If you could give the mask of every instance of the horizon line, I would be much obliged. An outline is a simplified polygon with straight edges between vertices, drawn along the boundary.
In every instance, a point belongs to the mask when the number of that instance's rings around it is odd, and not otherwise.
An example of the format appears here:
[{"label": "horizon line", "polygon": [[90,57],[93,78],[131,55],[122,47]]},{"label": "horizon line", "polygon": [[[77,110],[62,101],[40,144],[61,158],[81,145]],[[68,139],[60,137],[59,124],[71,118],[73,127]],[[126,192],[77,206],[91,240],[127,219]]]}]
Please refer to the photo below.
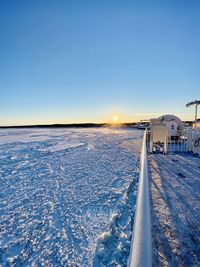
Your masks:
[{"label": "horizon line", "polygon": [[[0,125],[0,128],[11,128],[33,127],[70,127],[87,126],[85,127],[94,126],[102,126],[113,125],[117,126],[124,125],[131,125],[139,123],[139,122],[121,122],[117,123],[107,122],[101,122],[97,123],[93,122],[73,123],[61,123],[43,124],[31,124],[7,125]],[[144,123],[145,122],[140,122],[140,123]]]},{"label": "horizon line", "polygon": [[[43,124],[32,124],[6,125],[0,125],[0,129],[5,128],[35,128],[44,127],[42,128],[49,127],[95,127],[112,126],[119,127],[124,125],[125,126],[137,125],[138,123],[143,124],[149,123],[148,119],[147,121],[126,122],[120,122],[116,123],[108,122],[101,122],[97,123],[93,122],[75,123],[61,123]],[[183,122],[193,122],[193,120],[183,120]]]}]

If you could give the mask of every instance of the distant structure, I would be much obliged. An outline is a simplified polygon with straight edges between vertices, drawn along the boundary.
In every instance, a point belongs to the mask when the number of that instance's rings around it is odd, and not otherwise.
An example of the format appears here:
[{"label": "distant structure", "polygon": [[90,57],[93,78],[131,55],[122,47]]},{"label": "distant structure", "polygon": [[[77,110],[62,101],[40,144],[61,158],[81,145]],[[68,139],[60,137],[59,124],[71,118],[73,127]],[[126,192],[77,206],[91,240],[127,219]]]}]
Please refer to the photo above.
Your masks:
[{"label": "distant structure", "polygon": [[200,105],[200,100],[196,100],[189,102],[186,104],[186,108],[187,107],[195,106],[195,113],[194,128],[198,127],[197,126],[197,113],[198,105]]}]

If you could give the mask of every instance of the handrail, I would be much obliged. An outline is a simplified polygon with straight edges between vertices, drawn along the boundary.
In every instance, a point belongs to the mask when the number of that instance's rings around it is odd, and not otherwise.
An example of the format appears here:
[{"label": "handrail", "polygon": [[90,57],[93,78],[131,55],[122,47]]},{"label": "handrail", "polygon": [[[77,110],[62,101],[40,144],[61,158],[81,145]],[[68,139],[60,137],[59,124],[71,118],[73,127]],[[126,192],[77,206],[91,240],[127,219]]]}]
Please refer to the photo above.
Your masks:
[{"label": "handrail", "polygon": [[131,243],[131,247],[129,261],[128,267],[148,267],[152,266],[152,253],[151,230],[151,223],[150,200],[149,186],[148,163],[147,155],[146,136],[146,129],[144,133],[141,155],[140,162],[140,172],[138,190],[136,208],[135,219],[133,231],[133,237]]}]

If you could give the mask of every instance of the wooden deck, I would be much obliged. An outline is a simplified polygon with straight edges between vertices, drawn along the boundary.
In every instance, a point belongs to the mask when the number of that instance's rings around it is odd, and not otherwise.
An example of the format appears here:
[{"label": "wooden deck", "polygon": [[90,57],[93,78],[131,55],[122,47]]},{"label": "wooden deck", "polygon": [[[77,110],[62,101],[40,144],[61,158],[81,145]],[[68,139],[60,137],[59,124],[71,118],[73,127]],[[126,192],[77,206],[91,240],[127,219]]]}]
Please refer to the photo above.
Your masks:
[{"label": "wooden deck", "polygon": [[187,154],[165,155],[158,154],[154,155],[149,155],[149,160],[150,176],[151,181],[150,185],[151,195],[152,231],[153,251],[153,266],[168,266],[172,267],[181,266],[189,267],[200,266],[200,158]]}]

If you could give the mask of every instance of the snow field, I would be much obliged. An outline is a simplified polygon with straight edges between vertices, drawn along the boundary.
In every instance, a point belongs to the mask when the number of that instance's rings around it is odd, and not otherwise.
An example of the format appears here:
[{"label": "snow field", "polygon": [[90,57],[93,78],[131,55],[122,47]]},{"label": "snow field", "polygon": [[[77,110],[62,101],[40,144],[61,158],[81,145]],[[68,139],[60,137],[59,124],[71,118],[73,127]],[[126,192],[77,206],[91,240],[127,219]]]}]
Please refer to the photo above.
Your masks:
[{"label": "snow field", "polygon": [[13,129],[0,131],[0,181],[1,185],[0,196],[0,266],[7,266],[121,266],[126,266],[129,251],[136,197],[135,193],[138,176],[140,151],[142,138],[142,131],[126,129],[92,128],[94,129]]}]

